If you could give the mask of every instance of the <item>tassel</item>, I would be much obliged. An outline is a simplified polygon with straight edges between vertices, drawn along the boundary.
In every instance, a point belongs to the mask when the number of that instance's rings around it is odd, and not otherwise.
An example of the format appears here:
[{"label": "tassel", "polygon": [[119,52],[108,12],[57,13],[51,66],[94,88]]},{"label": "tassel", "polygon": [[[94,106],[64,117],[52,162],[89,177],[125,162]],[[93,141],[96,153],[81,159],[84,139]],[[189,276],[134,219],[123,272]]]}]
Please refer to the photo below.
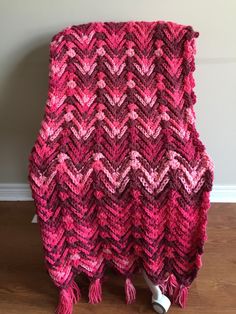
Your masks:
[{"label": "tassel", "polygon": [[169,296],[172,300],[172,301],[175,300],[176,294],[177,296],[179,286],[175,276],[173,275],[175,274],[171,274],[168,279],[167,285],[166,289]]},{"label": "tassel", "polygon": [[180,307],[184,308],[186,305],[187,300],[188,296],[188,290],[189,288],[185,286],[181,285],[181,287],[180,287],[178,296],[176,298],[176,303],[180,305]]},{"label": "tassel", "polygon": [[72,314],[73,310],[73,303],[77,303],[79,301],[80,297],[80,290],[75,281],[71,281],[73,282],[66,288],[61,289],[60,292],[59,299],[59,303],[56,310],[56,314]]},{"label": "tassel", "polygon": [[158,285],[161,290],[162,294],[165,294],[167,289],[167,282],[166,281]]},{"label": "tassel", "polygon": [[73,290],[73,302],[74,304],[78,302],[79,301],[81,297],[81,293],[79,288],[75,281],[73,279],[71,286]]},{"label": "tassel", "polygon": [[125,285],[126,302],[128,304],[130,304],[134,302],[136,298],[136,290],[130,278],[126,278]]},{"label": "tassel", "polygon": [[102,293],[101,282],[100,278],[95,279],[90,285],[89,290],[89,303],[95,304],[101,302],[102,300]]},{"label": "tassel", "polygon": [[165,294],[167,291],[167,287],[169,279],[169,277],[167,277],[163,279],[162,282],[161,281],[158,285],[161,290],[162,294]]},{"label": "tassel", "polygon": [[197,256],[196,263],[197,268],[200,269],[202,266],[202,262],[201,255],[198,254]]}]

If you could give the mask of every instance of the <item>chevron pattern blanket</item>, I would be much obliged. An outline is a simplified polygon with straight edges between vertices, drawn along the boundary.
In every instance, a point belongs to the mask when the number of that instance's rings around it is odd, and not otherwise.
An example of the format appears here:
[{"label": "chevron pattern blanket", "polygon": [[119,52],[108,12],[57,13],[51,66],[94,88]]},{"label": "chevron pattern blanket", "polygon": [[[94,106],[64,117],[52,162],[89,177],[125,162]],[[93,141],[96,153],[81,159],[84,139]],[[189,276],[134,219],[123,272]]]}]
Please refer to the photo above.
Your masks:
[{"label": "chevron pattern blanket", "polygon": [[123,276],[127,303],[135,301],[135,288],[132,282],[132,276],[143,268],[152,282],[160,286],[173,302],[183,307],[186,301],[189,288],[201,266],[204,243],[206,239],[207,211],[210,206],[209,198],[213,182],[213,163],[196,131],[194,106],[196,102],[193,73],[195,69],[195,40],[198,35],[192,27],[164,21],[130,21],[126,22],[95,22],[67,27],[53,37],[50,46],[49,84],[44,116],[35,142],[29,157],[29,179],[40,227],[46,267],[50,276],[60,292],[57,313],[72,313],[73,303],[79,300],[80,291],[75,277],[82,272],[90,279],[89,302],[96,303],[102,300],[102,283],[106,270],[110,267]]}]

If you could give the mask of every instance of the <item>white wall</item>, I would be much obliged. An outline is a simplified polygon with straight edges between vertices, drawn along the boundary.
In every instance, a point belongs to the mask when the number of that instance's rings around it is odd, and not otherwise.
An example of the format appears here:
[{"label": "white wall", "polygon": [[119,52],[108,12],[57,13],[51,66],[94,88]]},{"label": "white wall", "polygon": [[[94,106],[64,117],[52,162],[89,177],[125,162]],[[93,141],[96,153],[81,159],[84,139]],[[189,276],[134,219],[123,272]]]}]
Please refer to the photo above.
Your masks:
[{"label": "white wall", "polygon": [[186,0],[90,0],[42,0],[38,1],[28,0],[0,0],[0,150],[0,183],[26,183],[28,155],[33,143],[41,121],[47,93],[48,57],[48,45],[52,35],[69,25],[93,21],[162,20],[174,21],[179,23],[192,25],[200,34],[197,43],[196,69],[195,76],[198,101],[195,107],[197,118],[197,126],[200,136],[215,164],[215,185],[236,185],[236,167],[235,163],[236,149],[236,53],[236,0],[200,0],[196,1]]}]

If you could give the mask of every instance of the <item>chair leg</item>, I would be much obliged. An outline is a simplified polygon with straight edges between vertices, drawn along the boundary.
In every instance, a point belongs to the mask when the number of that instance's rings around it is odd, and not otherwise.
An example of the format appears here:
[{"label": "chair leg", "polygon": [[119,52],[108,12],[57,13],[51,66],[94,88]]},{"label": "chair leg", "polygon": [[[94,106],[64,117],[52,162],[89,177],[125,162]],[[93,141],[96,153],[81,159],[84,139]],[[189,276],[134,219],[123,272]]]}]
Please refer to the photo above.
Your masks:
[{"label": "chair leg", "polygon": [[148,286],[152,293],[152,302],[153,308],[157,313],[161,314],[165,314],[169,310],[171,303],[169,299],[163,294],[162,293],[158,285],[154,285],[152,281],[147,277],[145,270],[142,270],[143,275],[146,282]]}]

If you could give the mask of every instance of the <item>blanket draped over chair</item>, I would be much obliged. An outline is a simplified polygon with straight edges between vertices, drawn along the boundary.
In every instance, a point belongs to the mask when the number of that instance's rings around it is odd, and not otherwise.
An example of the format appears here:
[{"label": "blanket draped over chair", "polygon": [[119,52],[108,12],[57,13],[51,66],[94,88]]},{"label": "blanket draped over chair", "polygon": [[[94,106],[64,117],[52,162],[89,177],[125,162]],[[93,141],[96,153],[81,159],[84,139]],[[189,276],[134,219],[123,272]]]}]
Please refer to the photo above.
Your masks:
[{"label": "blanket draped over chair", "polygon": [[196,102],[193,73],[195,69],[195,40],[198,35],[192,27],[164,21],[129,21],[125,22],[94,22],[70,26],[55,35],[50,44],[49,82],[44,114],[38,134],[29,157],[29,179],[41,233],[46,269],[60,293],[57,313],[63,314],[72,313],[73,305],[80,299],[80,289],[75,277],[82,272],[90,279],[89,303],[99,303],[102,298],[102,284],[106,270],[110,267],[124,277],[126,303],[135,301],[136,291],[131,277],[143,268],[153,283],[158,285],[170,297],[172,302],[181,306],[185,305],[189,288],[201,266],[203,248],[206,238],[207,215],[214,174],[213,163],[196,131],[194,106]]}]

